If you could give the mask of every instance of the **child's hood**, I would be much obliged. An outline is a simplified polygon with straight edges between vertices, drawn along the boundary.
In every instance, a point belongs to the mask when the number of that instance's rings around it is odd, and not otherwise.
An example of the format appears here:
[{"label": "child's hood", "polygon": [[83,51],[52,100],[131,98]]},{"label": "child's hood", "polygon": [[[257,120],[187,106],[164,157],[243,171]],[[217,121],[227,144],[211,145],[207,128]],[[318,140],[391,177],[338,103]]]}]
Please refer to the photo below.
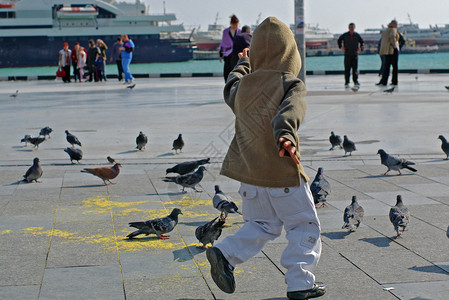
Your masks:
[{"label": "child's hood", "polygon": [[301,68],[301,60],[293,33],[285,24],[274,17],[268,17],[258,26],[254,32],[251,43],[249,55],[251,67],[253,72],[259,69],[275,70],[283,72],[288,72],[297,76]]}]

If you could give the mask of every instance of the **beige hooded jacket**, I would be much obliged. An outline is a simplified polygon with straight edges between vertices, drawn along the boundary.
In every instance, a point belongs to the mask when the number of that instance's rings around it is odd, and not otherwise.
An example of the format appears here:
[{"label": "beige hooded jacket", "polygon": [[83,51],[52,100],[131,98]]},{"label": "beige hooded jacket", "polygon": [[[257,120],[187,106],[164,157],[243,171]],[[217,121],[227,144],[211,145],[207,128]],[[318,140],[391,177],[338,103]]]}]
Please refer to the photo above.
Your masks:
[{"label": "beige hooded jacket", "polygon": [[301,61],[295,40],[292,31],[275,17],[269,17],[262,22],[254,32],[248,58],[242,57],[228,78],[224,90],[224,99],[235,114],[235,134],[223,163],[221,174],[244,183],[267,187],[289,187],[301,185],[301,178],[309,180],[301,164],[297,165],[290,156],[279,157],[280,143],[278,138],[283,137],[292,142],[297,150],[296,155],[300,160],[298,129],[304,118],[306,107],[305,96],[306,92],[305,85],[297,77],[301,67]]},{"label": "beige hooded jacket", "polygon": [[379,55],[390,55],[394,54],[394,50],[399,40],[399,34],[396,28],[388,27],[382,34],[382,38],[381,45],[379,53]]}]

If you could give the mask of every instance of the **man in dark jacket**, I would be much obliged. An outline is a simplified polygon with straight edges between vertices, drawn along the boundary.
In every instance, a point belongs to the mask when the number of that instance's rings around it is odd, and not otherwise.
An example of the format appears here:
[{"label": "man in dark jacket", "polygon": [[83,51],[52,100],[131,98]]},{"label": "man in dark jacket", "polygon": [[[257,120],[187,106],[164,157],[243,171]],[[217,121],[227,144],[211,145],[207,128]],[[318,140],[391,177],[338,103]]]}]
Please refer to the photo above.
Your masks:
[{"label": "man in dark jacket", "polygon": [[344,63],[345,69],[345,87],[347,88],[349,87],[350,75],[351,67],[352,69],[353,81],[355,86],[359,86],[358,77],[358,53],[363,50],[364,41],[358,33],[354,31],[355,29],[355,23],[350,23],[348,27],[349,31],[341,35],[338,40],[338,47],[344,51],[345,55]]},{"label": "man in dark jacket", "polygon": [[231,65],[236,66],[239,59],[237,54],[243,52],[243,49],[251,47],[250,46],[252,37],[251,32],[251,27],[247,25],[246,25],[242,27],[241,33],[235,36],[234,39],[233,46],[233,50],[231,54]]},{"label": "man in dark jacket", "polygon": [[89,48],[87,52],[87,65],[89,81],[92,82],[95,76],[95,78],[95,81],[98,81],[98,78],[96,78],[95,75],[95,67],[94,62],[95,64],[96,54],[98,53],[97,49],[93,40],[89,40]]}]

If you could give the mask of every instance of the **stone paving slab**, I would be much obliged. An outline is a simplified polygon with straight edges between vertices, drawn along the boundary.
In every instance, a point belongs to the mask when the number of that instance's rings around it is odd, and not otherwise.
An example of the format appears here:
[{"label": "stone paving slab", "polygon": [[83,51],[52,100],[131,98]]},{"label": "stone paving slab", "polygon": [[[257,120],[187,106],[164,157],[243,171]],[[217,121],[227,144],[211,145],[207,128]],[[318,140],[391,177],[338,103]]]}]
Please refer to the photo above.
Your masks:
[{"label": "stone paving slab", "polygon": [[[58,82],[0,82],[0,129],[2,140],[0,147],[0,266],[0,299],[155,299],[286,299],[281,254],[287,243],[284,232],[250,260],[236,268],[237,291],[231,295],[220,292],[211,279],[205,253],[194,236],[195,228],[218,216],[219,212],[211,205],[216,183],[242,207],[238,182],[219,175],[222,160],[233,135],[233,114],[222,102],[223,81],[218,78],[139,79],[133,92],[111,81],[100,85],[64,85]],[[446,126],[449,107],[446,91],[442,89],[448,79],[440,75],[420,75],[419,86],[413,77],[401,74],[398,91],[387,96],[372,83],[378,78],[368,75],[359,76],[363,88],[357,93],[344,90],[341,76],[316,76],[308,78],[308,111],[300,132],[302,159],[307,175],[312,179],[322,166],[333,188],[327,201],[328,207],[318,209],[322,230],[323,253],[316,272],[317,280],[327,283],[328,293],[321,299],[444,299],[448,292],[449,266],[448,240],[445,233],[449,223],[449,162],[445,161],[437,137],[441,134],[449,136]],[[179,186],[161,181],[167,168],[181,161],[211,157],[198,193],[189,189],[183,194]],[[182,209],[178,225],[166,241],[151,236],[128,240],[125,236],[134,230],[127,223],[165,216],[175,207]],[[380,176],[386,170],[376,153],[381,147],[390,153],[416,162],[417,174],[404,170],[403,175]],[[408,230],[397,240],[387,214],[399,193],[412,214]],[[342,229],[342,213],[354,194],[365,209],[365,218],[359,229],[351,234]],[[114,185],[105,186],[100,178],[79,172],[84,168],[110,165],[106,159],[109,154],[124,166]],[[80,164],[72,165],[63,149],[68,146],[64,132],[67,128],[83,142],[84,157]],[[348,136],[357,143],[358,150],[347,158],[341,149],[329,151],[329,131]],[[55,128],[51,138],[37,149],[19,143],[24,134],[35,134],[46,125]],[[17,183],[37,155],[45,171],[41,183]],[[220,239],[237,231],[244,224],[241,215],[230,215]],[[150,141],[145,151],[136,151],[134,141],[139,131],[145,131]],[[183,134],[186,145],[181,154],[174,154],[170,146],[179,133]],[[21,90],[18,100],[10,100],[8,88]]]}]

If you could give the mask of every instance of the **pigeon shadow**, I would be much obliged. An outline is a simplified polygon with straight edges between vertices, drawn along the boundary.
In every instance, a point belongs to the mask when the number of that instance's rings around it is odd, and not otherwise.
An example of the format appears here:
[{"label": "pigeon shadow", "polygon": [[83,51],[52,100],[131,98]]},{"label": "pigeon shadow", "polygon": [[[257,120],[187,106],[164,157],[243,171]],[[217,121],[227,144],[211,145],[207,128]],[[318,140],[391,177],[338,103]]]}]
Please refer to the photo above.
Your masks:
[{"label": "pigeon shadow", "polygon": [[352,232],[344,231],[337,231],[335,232],[331,232],[321,233],[321,235],[326,237],[332,240],[346,239],[344,238],[349,235]]},{"label": "pigeon shadow", "polygon": [[176,154],[172,152],[168,152],[168,153],[161,154],[155,157],[160,157],[173,156]]},{"label": "pigeon shadow", "polygon": [[358,240],[363,241],[371,244],[378,247],[382,248],[389,247],[391,243],[392,241],[393,243],[393,239],[386,237],[376,237],[372,238],[363,238]]},{"label": "pigeon shadow", "polygon": [[26,152],[33,152],[35,148],[31,149],[23,149],[17,150],[15,151]]},{"label": "pigeon shadow", "polygon": [[184,224],[182,225],[197,227],[205,224],[207,222],[179,222],[179,224]]},{"label": "pigeon shadow", "polygon": [[65,166],[78,165],[82,165],[82,163],[55,163],[51,165],[56,166]]},{"label": "pigeon shadow", "polygon": [[264,298],[260,300],[285,300],[289,298],[281,297],[277,297],[275,298]]},{"label": "pigeon shadow", "polygon": [[64,150],[68,147],[64,148],[49,148],[46,150]]},{"label": "pigeon shadow", "polygon": [[175,250],[173,252],[173,260],[178,262],[182,262],[190,260],[192,260],[195,255],[202,253],[206,251],[206,248],[203,248],[195,246],[188,246],[181,249]]},{"label": "pigeon shadow", "polygon": [[2,186],[6,186],[19,185],[22,183],[28,183],[24,180],[18,180],[18,181],[8,184]]},{"label": "pigeon shadow", "polygon": [[420,272],[429,273],[444,274],[449,276],[448,272],[444,270],[437,266],[433,265],[428,265],[430,266],[419,266],[421,267],[415,266],[409,268],[407,269]]},{"label": "pigeon shadow", "polygon": [[116,153],[117,155],[122,154],[126,154],[139,152],[139,150],[135,149],[137,150],[131,150],[122,152]]},{"label": "pigeon shadow", "polygon": [[423,161],[423,163],[427,163],[438,162],[449,161],[446,159],[437,159],[433,160]]},{"label": "pigeon shadow", "polygon": [[99,187],[103,187],[106,185],[102,184],[92,184],[90,185],[86,185],[70,186],[66,186],[62,187],[65,189],[69,189],[74,188],[72,189],[80,188],[84,188]]},{"label": "pigeon shadow", "polygon": [[10,148],[15,149],[24,148],[28,146],[13,146]]},{"label": "pigeon shadow", "polygon": [[388,174],[386,175],[381,174],[379,175],[371,175],[360,177],[355,177],[355,179],[360,179],[377,178],[387,177],[404,176],[411,176],[415,174],[410,173],[406,173],[405,175],[404,173],[401,175]]}]

